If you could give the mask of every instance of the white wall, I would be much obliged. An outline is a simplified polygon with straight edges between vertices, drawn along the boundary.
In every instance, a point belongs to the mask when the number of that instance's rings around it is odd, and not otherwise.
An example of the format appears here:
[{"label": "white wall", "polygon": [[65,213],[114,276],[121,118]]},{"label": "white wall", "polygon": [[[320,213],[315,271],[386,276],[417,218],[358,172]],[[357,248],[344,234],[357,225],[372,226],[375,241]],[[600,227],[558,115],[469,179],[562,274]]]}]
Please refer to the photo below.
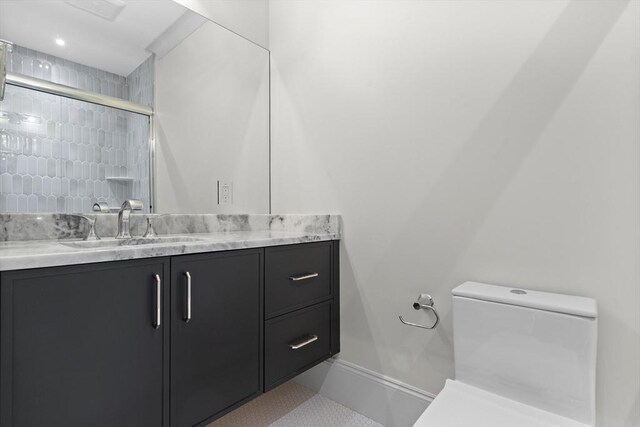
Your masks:
[{"label": "white wall", "polygon": [[173,0],[198,13],[259,45],[266,49],[269,47],[269,4],[268,0]]},{"label": "white wall", "polygon": [[[630,1],[326,1],[270,1],[270,46],[272,53],[272,211],[289,213],[342,212],[346,229],[342,246],[342,359],[431,392],[438,392],[453,372],[452,326],[450,290],[465,279],[594,297],[599,303],[598,419],[600,427],[638,426],[640,422],[640,149],[640,1]],[[434,333],[400,325],[396,315],[427,321],[427,316],[409,308],[419,292],[431,292],[444,321]]]},{"label": "white wall", "polygon": [[[156,62],[156,113],[157,153],[155,165],[156,171],[156,211],[162,213],[269,213],[269,52],[211,22],[207,22],[178,46]],[[217,205],[217,180],[233,181],[233,205]]]}]

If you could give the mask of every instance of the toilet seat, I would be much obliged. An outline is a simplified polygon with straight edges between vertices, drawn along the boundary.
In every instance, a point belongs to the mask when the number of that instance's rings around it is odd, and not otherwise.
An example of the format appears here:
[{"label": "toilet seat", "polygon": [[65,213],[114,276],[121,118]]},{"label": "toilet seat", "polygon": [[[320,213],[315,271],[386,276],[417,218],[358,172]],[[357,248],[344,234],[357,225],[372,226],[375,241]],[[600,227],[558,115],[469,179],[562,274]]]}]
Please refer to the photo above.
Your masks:
[{"label": "toilet seat", "polygon": [[521,403],[506,398],[454,380],[447,380],[444,388],[415,423],[413,427],[589,427],[588,425]]}]

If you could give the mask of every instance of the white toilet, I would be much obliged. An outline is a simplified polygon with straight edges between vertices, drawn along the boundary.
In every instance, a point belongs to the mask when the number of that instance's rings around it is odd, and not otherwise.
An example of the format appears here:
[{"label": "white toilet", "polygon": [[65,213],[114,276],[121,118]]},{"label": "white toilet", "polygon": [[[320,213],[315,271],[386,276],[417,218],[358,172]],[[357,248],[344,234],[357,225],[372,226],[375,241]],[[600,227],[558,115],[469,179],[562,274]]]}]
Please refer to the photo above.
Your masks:
[{"label": "white toilet", "polygon": [[597,308],[595,300],[588,298],[539,292],[471,282],[466,282],[453,290],[453,321],[455,364],[455,380],[447,380],[446,385],[413,426],[416,427],[582,427],[595,425],[595,387],[597,324]]}]

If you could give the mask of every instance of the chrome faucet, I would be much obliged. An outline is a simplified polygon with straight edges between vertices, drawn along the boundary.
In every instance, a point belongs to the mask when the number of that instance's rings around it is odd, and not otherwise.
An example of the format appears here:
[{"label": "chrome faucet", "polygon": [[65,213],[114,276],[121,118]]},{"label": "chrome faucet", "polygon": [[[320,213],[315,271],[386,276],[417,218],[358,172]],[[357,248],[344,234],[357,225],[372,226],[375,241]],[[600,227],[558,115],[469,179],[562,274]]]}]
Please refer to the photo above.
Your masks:
[{"label": "chrome faucet", "polygon": [[129,199],[124,202],[121,207],[118,216],[118,231],[115,239],[131,239],[130,228],[130,217],[131,211],[136,210],[143,210],[143,202],[139,200]]}]

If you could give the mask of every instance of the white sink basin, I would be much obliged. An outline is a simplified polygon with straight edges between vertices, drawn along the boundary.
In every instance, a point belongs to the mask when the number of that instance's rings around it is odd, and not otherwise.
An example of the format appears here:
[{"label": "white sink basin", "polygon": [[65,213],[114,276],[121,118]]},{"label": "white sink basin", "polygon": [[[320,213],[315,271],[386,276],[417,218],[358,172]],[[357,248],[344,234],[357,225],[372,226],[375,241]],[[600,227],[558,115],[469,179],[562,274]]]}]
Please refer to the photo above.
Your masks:
[{"label": "white sink basin", "polygon": [[135,246],[155,244],[178,243],[185,243],[202,241],[202,239],[193,237],[179,236],[166,236],[162,237],[155,237],[149,238],[137,237],[129,239],[114,239],[114,238],[98,240],[79,241],[67,242],[61,242],[62,245],[73,248],[86,249],[112,248],[130,246]]}]

